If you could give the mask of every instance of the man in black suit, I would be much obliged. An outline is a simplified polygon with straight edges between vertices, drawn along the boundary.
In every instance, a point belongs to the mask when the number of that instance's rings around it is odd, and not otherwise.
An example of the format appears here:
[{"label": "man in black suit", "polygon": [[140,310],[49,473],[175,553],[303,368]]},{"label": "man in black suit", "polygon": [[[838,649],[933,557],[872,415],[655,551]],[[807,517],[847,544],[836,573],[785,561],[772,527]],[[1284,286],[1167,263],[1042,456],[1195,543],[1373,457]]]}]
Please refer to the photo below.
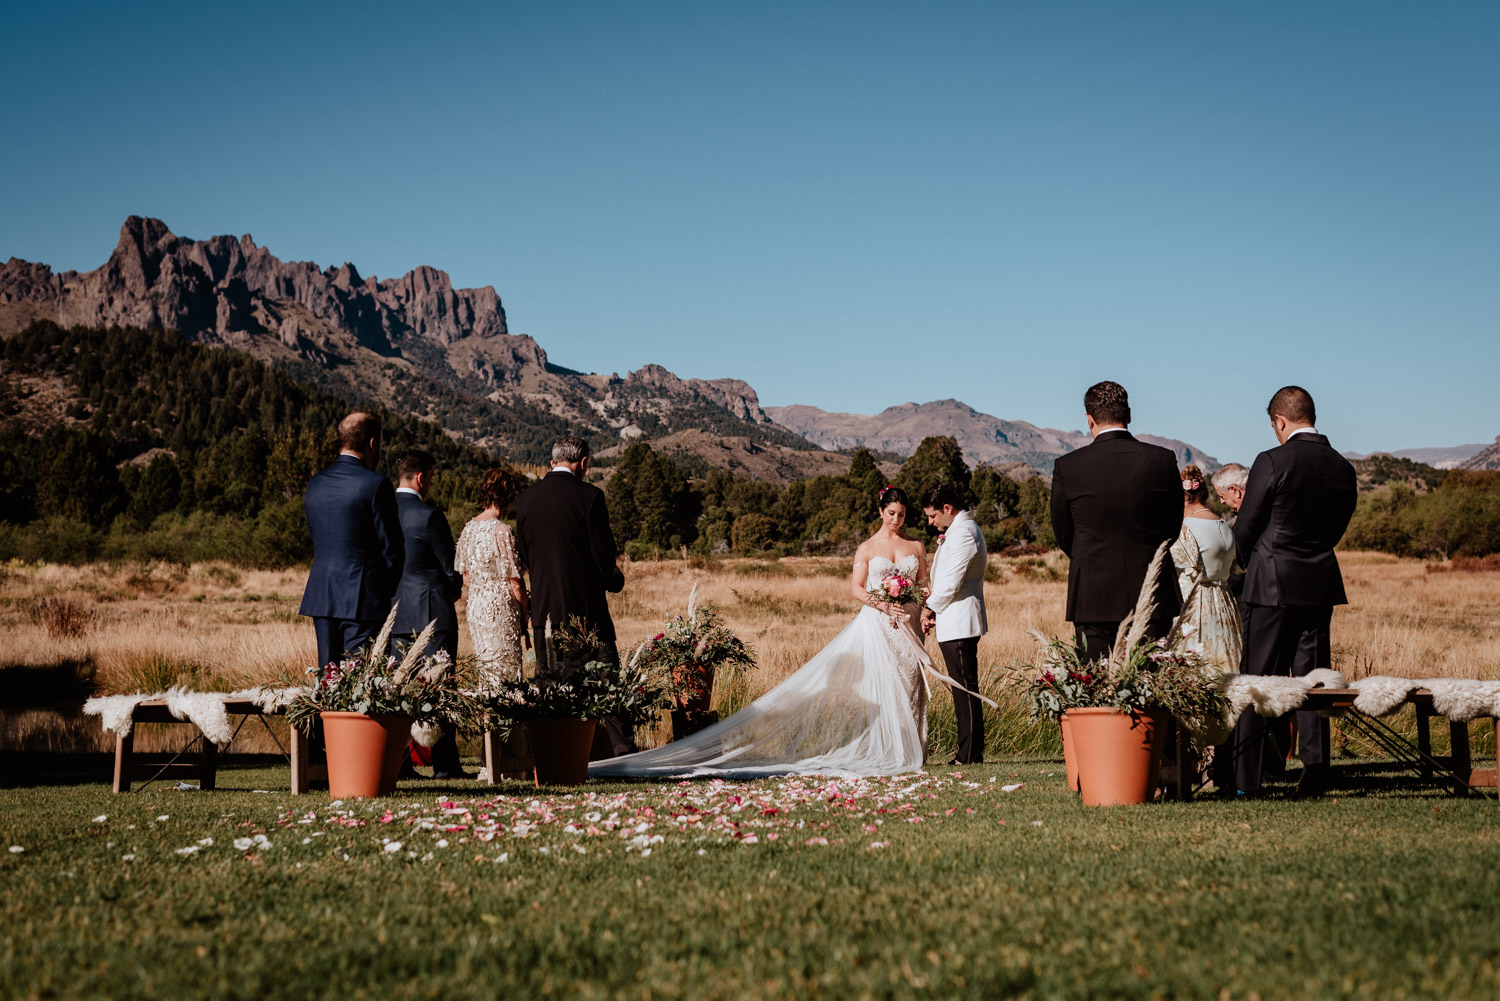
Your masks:
[{"label": "man in black suit", "polygon": [[311,478],[305,490],[305,510],[315,553],[299,614],[312,617],[317,633],[319,668],[358,650],[372,638],[387,618],[403,570],[405,546],[393,484],[373,470],[380,456],[382,429],[379,417],[356,411],[342,420],[337,428],[341,452],[334,462]]},{"label": "man in black suit", "polygon": [[[402,454],[397,461],[398,484],[396,496],[401,526],[405,541],[405,565],[396,597],[398,608],[393,634],[410,642],[432,622],[436,628],[424,656],[444,650],[455,663],[457,658],[459,627],[454,604],[462,592],[463,576],[454,570],[455,544],[446,515],[425,501],[435,472],[435,460],[429,452],[413,449]],[[432,749],[432,765],[435,778],[462,778],[463,774],[455,736],[447,730]]]},{"label": "man in black suit", "polygon": [[[1331,664],[1330,622],[1334,605],[1348,603],[1334,549],[1348,526],[1357,501],[1356,471],[1315,428],[1316,408],[1307,390],[1291,385],[1276,392],[1267,408],[1279,447],[1261,453],[1252,465],[1234,532],[1241,562],[1247,567],[1243,591],[1246,635],[1241,673],[1301,676]],[[1296,713],[1299,752],[1304,768],[1297,796],[1318,795],[1327,788],[1329,773],[1329,733],[1327,720],[1310,710]],[[1250,795],[1260,789],[1264,720],[1252,711],[1242,714],[1235,733],[1237,789]]]},{"label": "man in black suit", "polygon": [[[568,434],[553,444],[551,472],[521,493],[516,506],[516,539],[519,558],[531,574],[531,622],[538,659],[547,657],[546,627],[549,620],[554,631],[575,615],[598,633],[605,657],[616,659],[616,635],[605,593],[623,591],[625,577],[616,564],[618,554],[603,491],[585,481],[590,459],[590,448],[584,439]],[[636,751],[632,731],[619,719],[607,718],[603,721],[614,755]]]},{"label": "man in black suit", "polygon": [[[1126,390],[1115,382],[1100,382],[1088,389],[1083,400],[1092,443],[1055,460],[1051,494],[1051,520],[1058,545],[1070,558],[1066,618],[1074,624],[1078,646],[1090,661],[1106,656],[1114,644],[1119,625],[1135,605],[1157,547],[1178,537],[1182,524],[1183,490],[1173,451],[1136,440],[1127,429],[1131,416]],[[1155,595],[1157,609],[1150,626],[1153,636],[1165,635],[1180,607],[1180,596],[1170,558],[1163,562]]]}]

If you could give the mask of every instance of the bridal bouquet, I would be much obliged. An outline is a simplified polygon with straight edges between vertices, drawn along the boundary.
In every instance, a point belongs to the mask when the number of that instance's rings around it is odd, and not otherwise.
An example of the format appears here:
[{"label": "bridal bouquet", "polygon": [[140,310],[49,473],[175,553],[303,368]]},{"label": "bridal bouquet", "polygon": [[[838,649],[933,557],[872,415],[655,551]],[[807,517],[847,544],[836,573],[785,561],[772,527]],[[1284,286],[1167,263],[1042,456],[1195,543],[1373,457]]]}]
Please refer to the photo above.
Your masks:
[{"label": "bridal bouquet", "polygon": [[917,581],[912,577],[897,570],[891,570],[882,577],[868,592],[873,599],[880,602],[902,605],[923,603],[926,597]]}]

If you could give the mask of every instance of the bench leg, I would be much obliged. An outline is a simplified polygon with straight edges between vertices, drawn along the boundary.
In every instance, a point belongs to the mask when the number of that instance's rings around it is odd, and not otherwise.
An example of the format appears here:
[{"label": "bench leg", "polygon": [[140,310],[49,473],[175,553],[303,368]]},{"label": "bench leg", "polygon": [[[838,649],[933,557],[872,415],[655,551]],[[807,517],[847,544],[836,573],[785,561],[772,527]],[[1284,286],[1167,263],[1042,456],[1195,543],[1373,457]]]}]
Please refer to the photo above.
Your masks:
[{"label": "bench leg", "polygon": [[1431,781],[1433,777],[1433,769],[1430,763],[1431,752],[1430,720],[1432,713],[1430,707],[1424,704],[1417,704],[1416,709],[1416,718],[1418,742],[1418,748],[1421,760],[1420,771],[1421,776],[1424,781]]},{"label": "bench leg", "polygon": [[493,785],[497,784],[499,777],[496,772],[499,758],[496,747],[496,739],[493,731],[485,731],[482,738],[483,756],[484,765],[489,784]]},{"label": "bench leg", "polygon": [[1472,764],[1470,748],[1468,722],[1450,721],[1451,747],[1450,767],[1455,776],[1454,793],[1461,796],[1469,793]]},{"label": "bench leg", "polygon": [[290,770],[291,795],[302,795],[309,792],[310,786],[308,740],[297,727],[291,726],[290,731],[291,761]]},{"label": "bench leg", "polygon": [[216,786],[216,774],[218,758],[218,749],[216,745],[203,735],[200,756],[200,790],[206,791],[213,790]]},{"label": "bench leg", "polygon": [[133,767],[133,731],[129,736],[117,736],[114,767],[113,786],[113,792],[117,794],[130,792]]}]

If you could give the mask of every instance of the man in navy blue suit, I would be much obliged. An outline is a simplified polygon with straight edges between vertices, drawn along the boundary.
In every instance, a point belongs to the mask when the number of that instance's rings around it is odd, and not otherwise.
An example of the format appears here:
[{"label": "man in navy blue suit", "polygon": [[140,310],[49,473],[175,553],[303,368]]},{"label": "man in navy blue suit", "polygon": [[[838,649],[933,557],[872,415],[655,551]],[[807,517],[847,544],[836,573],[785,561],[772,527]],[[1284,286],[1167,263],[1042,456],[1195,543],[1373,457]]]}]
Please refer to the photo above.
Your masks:
[{"label": "man in navy blue suit", "polygon": [[358,411],[341,420],[338,431],[341,452],[332,464],[311,478],[305,492],[305,511],[314,548],[314,558],[299,613],[312,618],[317,633],[319,667],[340,659],[369,642],[387,618],[402,574],[406,552],[393,484],[373,470],[380,456],[382,427],[379,417]]},{"label": "man in navy blue suit", "polygon": [[[396,464],[399,483],[395,493],[405,545],[405,563],[397,594],[398,609],[393,634],[409,642],[432,622],[435,632],[423,655],[446,651],[453,663],[457,661],[459,629],[455,603],[462,593],[463,575],[454,570],[455,544],[446,514],[425,500],[435,472],[435,458],[428,452],[414,448],[400,455]],[[448,729],[431,751],[435,779],[464,778],[454,732]]]}]

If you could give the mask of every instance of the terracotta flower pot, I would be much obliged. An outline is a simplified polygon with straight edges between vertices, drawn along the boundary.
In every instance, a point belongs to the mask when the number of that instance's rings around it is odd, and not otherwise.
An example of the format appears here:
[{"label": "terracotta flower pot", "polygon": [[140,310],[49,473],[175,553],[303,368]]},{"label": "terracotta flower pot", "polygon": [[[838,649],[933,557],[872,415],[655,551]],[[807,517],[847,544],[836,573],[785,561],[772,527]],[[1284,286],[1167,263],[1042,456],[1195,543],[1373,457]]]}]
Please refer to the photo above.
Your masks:
[{"label": "terracotta flower pot", "polygon": [[1122,805],[1148,802],[1154,793],[1166,729],[1165,718],[1155,714],[1127,714],[1108,708],[1071,709],[1063,716],[1068,721],[1070,742],[1075,746],[1080,790],[1085,805]]},{"label": "terracotta flower pot", "polygon": [[330,796],[335,799],[383,796],[394,792],[402,758],[410,736],[411,718],[393,715],[374,716],[349,712],[321,712],[326,745]]},{"label": "terracotta flower pot", "polygon": [[595,720],[563,719],[533,719],[523,722],[531,747],[536,785],[580,785],[586,782],[590,750],[596,725]]},{"label": "terracotta flower pot", "polygon": [[1077,757],[1074,745],[1070,738],[1071,725],[1066,712],[1060,719],[1062,741],[1067,785],[1072,792],[1079,792],[1079,787]]}]

